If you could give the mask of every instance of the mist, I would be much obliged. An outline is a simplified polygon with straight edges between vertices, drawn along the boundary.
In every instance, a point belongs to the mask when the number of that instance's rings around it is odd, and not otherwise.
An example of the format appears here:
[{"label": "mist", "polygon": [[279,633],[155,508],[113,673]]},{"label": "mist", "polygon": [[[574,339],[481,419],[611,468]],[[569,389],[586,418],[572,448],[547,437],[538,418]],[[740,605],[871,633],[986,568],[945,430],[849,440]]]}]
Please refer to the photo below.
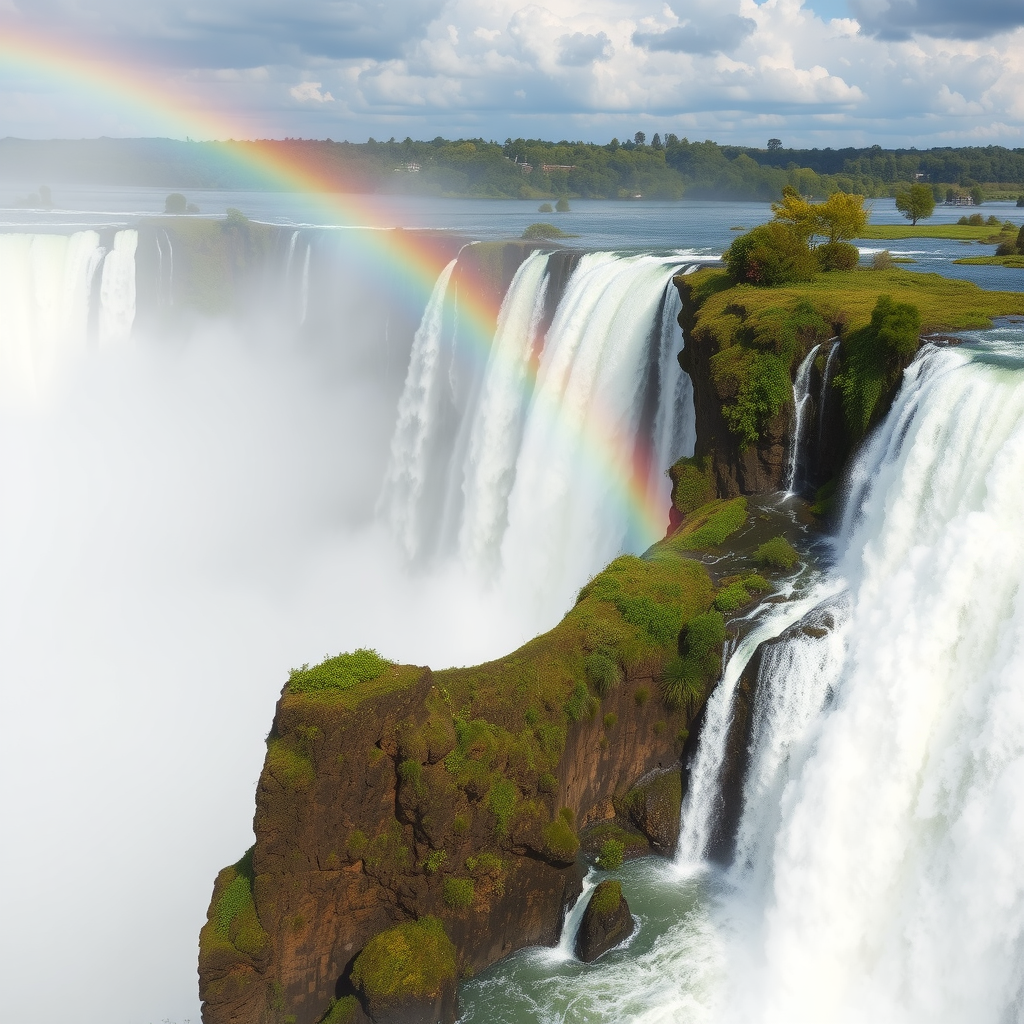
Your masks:
[{"label": "mist", "polygon": [[373,646],[395,660],[435,666],[472,663],[517,647],[537,627],[526,612],[454,568],[410,571],[374,515],[394,413],[394,402],[340,350],[297,345],[294,339],[210,320],[168,340],[135,336],[132,342],[67,359],[33,401],[9,402],[0,414],[0,673],[5,682],[7,734],[0,751],[0,814],[5,824],[2,946],[7,1016],[17,1021],[128,1024],[199,1019],[196,973],[197,944],[215,874],[251,846],[254,794],[275,703],[290,667],[358,646]]}]

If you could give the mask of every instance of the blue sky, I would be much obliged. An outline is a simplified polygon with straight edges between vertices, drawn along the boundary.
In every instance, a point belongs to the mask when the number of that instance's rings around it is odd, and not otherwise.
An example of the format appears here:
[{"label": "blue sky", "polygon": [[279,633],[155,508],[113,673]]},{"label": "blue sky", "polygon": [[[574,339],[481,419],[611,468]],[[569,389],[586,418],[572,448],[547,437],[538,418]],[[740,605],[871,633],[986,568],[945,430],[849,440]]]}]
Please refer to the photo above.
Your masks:
[{"label": "blue sky", "polygon": [[[160,77],[170,95],[187,95],[209,109],[232,111],[241,135],[349,139],[450,136],[570,138],[602,142],[640,130],[755,145],[777,136],[788,145],[931,145],[987,143],[1024,146],[1024,0],[577,0],[203,0],[202,4],[164,0],[0,0],[0,23],[21,24],[140,61]],[[168,125],[127,105],[0,65],[0,136],[45,137],[166,134]]]}]

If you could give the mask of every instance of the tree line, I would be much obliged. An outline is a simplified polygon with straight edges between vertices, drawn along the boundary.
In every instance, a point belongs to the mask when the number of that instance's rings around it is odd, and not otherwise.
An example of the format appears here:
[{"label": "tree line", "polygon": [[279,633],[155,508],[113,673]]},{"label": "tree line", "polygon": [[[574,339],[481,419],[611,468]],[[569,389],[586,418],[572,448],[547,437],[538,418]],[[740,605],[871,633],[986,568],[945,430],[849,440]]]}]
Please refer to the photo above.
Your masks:
[{"label": "tree line", "polygon": [[12,181],[36,180],[193,188],[280,188],[262,169],[268,152],[312,173],[337,191],[401,193],[502,198],[610,198],[778,200],[785,187],[817,199],[842,191],[872,197],[898,195],[914,183],[927,185],[939,202],[951,191],[979,194],[981,182],[1024,186],[1024,151],[992,146],[920,151],[883,149],[797,150],[775,145],[765,149],[729,146],[656,133],[650,140],[640,131],[630,139],[603,144],[527,139],[394,140],[361,143],[292,139],[256,142],[194,142],[112,139],[61,141],[0,140],[0,174]]}]

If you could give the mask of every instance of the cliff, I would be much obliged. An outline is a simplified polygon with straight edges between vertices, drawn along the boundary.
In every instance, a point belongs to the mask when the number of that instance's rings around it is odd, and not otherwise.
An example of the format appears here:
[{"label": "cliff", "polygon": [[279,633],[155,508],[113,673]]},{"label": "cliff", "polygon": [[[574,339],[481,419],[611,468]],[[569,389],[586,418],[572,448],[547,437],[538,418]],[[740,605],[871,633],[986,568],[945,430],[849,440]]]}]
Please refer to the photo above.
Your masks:
[{"label": "cliff", "polygon": [[[808,491],[837,479],[857,442],[885,415],[922,334],[991,326],[993,317],[1024,313],[1021,293],[986,291],[971,283],[899,269],[821,273],[811,282],[770,288],[734,283],[723,269],[707,268],[674,279],[683,303],[679,319],[685,342],[679,358],[693,385],[697,437],[693,467],[711,475],[712,493],[722,497],[782,490],[794,419],[793,384],[799,365],[815,345],[820,346],[808,374],[808,398],[804,413],[803,484]],[[887,296],[895,310],[916,310],[910,344],[899,351],[888,351],[885,340],[907,327],[878,307]],[[830,362],[832,344],[839,346]]]},{"label": "cliff", "polygon": [[218,877],[201,939],[200,982],[206,1024],[310,1024],[314,1022],[454,1020],[456,982],[522,946],[557,942],[562,912],[580,892],[579,845],[609,855],[672,851],[677,837],[682,784],[681,754],[718,672],[725,626],[709,571],[690,552],[716,547],[747,521],[745,500],[713,501],[687,517],[671,537],[640,557],[622,556],[584,587],[575,606],[557,627],[505,658],[473,668],[441,671],[389,664],[366,651],[293,671],[277,706],[257,795],[254,849]]}]

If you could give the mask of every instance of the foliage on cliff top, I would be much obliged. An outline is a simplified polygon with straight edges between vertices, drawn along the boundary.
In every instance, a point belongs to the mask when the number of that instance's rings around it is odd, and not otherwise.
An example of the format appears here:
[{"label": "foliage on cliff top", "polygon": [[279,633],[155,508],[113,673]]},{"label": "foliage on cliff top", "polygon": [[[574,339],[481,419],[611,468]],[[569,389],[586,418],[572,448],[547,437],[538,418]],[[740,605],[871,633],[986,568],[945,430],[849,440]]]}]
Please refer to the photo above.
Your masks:
[{"label": "foliage on cliff top", "polygon": [[880,295],[876,303],[869,324],[850,334],[842,340],[842,372],[835,377],[835,386],[842,396],[844,413],[851,436],[855,439],[862,438],[876,418],[883,398],[897,386],[903,371],[913,358],[918,348],[922,316],[915,305],[893,301],[890,295]]},{"label": "foliage on cliff top", "polygon": [[361,648],[353,652],[339,654],[311,667],[307,663],[298,669],[292,669],[289,673],[289,689],[292,693],[311,692],[326,690],[347,690],[357,685],[378,679],[393,663],[384,658],[376,650]]},{"label": "foliage on cliff top", "polygon": [[439,919],[429,916],[416,921],[403,923],[376,935],[370,940],[356,959],[351,972],[351,979],[371,1001],[380,1006],[396,1005],[410,999],[430,1000],[439,995],[445,983],[454,979],[456,972],[456,950]]},{"label": "foliage on cliff top", "polygon": [[741,496],[730,500],[717,499],[707,503],[688,516],[672,535],[663,545],[667,550],[685,552],[717,548],[745,524],[747,516],[747,499]]},{"label": "foliage on cliff top", "polygon": [[771,308],[793,311],[800,302],[809,303],[822,317],[849,331],[868,324],[879,295],[890,294],[895,302],[911,302],[921,311],[923,332],[989,327],[993,317],[1024,313],[1024,293],[984,290],[971,282],[951,279],[937,274],[921,273],[897,267],[882,271],[860,268],[847,272],[837,272],[808,283],[763,290],[749,285],[733,285],[725,271],[711,267],[675,279],[693,310],[695,340],[712,345],[715,351],[737,342],[737,331],[743,319],[750,319]]}]

